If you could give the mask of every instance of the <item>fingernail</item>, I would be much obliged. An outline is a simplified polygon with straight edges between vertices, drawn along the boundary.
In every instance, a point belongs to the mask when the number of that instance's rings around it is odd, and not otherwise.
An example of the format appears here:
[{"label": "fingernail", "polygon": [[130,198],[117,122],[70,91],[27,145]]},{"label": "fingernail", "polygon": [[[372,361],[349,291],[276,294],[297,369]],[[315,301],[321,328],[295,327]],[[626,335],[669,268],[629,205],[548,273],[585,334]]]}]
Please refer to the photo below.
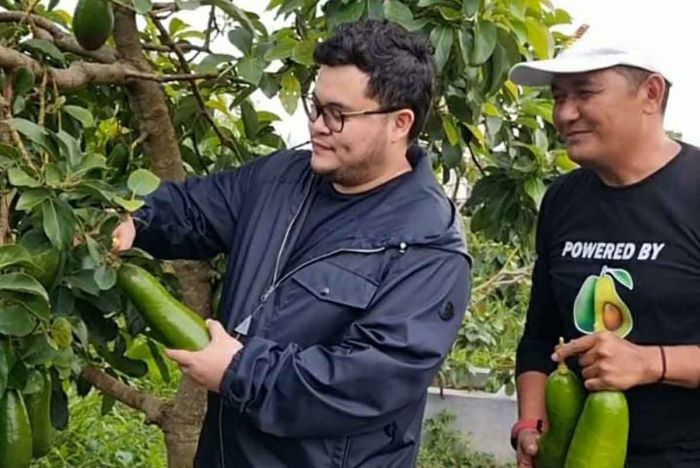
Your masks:
[{"label": "fingernail", "polygon": [[558,360],[558,355],[557,353],[553,353],[551,356],[551,359],[554,361],[558,361],[559,359]]}]

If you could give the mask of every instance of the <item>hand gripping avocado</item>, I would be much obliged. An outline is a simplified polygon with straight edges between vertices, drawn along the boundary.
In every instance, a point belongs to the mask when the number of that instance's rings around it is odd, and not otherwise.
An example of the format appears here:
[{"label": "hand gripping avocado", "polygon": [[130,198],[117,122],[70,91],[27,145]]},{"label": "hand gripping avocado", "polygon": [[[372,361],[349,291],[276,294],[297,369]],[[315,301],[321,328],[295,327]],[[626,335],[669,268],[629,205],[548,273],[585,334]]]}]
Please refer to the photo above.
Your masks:
[{"label": "hand gripping avocado", "polygon": [[[622,391],[595,391],[588,394],[571,443],[564,468],[624,468],[626,459],[629,425],[629,412],[626,397]],[[595,304],[595,318],[594,332],[606,330],[606,322],[611,322],[606,316],[610,310],[617,309],[615,323],[627,323],[624,315],[630,313],[614,291],[614,285],[611,279],[603,278],[603,282],[596,285],[594,300]],[[621,321],[619,317],[619,311],[625,312]]]},{"label": "hand gripping avocado", "polygon": [[99,49],[107,40],[112,33],[114,21],[113,13],[108,0],[79,0],[75,9],[72,22],[73,30],[75,36],[79,44],[85,49],[90,51]]},{"label": "hand gripping avocado", "polygon": [[195,351],[206,347],[210,340],[207,328],[203,319],[193,311],[173,297],[159,282],[154,276],[142,268],[132,264],[124,263],[118,270],[118,285],[131,299],[139,312],[154,331],[164,339],[165,345],[174,348]]},{"label": "hand gripping avocado", "polygon": [[537,468],[560,468],[564,466],[568,449],[584,405],[585,397],[585,392],[577,376],[568,367],[562,360],[557,368],[548,378],[545,393],[545,397],[548,425],[548,429],[540,439],[536,463]]},{"label": "hand gripping avocado", "polygon": [[16,390],[8,389],[0,398],[0,468],[24,468],[29,467],[32,455],[32,438],[29,420],[24,402],[20,393]]}]

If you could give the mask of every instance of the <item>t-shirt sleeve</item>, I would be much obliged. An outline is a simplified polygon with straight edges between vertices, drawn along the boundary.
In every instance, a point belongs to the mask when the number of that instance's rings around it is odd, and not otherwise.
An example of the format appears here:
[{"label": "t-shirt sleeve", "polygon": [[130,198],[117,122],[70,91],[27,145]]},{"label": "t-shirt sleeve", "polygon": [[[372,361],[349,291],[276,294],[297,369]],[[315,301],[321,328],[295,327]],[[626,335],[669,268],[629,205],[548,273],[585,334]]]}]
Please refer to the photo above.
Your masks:
[{"label": "t-shirt sleeve", "polygon": [[556,212],[557,208],[554,196],[554,187],[550,187],[543,201],[538,220],[536,238],[536,249],[537,257],[532,275],[532,284],[529,303],[524,331],[518,346],[516,358],[516,376],[528,371],[539,371],[547,374],[554,370],[555,364],[551,359],[551,355],[562,331],[561,317],[557,310],[552,291],[548,255],[548,244],[547,240],[550,235],[550,226],[547,221],[548,213]]}]

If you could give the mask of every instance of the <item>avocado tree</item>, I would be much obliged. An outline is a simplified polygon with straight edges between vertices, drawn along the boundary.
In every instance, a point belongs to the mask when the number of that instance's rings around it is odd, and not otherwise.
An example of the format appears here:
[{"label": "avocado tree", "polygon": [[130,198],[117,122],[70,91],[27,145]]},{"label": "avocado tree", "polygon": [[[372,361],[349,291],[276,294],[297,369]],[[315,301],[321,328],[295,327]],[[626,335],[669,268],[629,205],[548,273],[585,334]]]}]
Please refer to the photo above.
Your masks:
[{"label": "avocado tree", "polygon": [[[545,0],[272,0],[267,8],[286,25],[270,32],[257,14],[245,11],[228,0],[191,0],[157,4],[147,0],[80,0],[72,16],[55,0],[2,0],[0,14],[0,329],[0,453],[12,453],[12,460],[27,459],[27,444],[37,457],[48,449],[51,434],[38,428],[63,429],[70,423],[66,391],[73,386],[79,395],[101,391],[107,407],[116,400],[144,413],[146,423],[158,425],[164,432],[170,466],[191,466],[206,394],[184,378],[175,399],[165,400],[137,389],[138,380],[150,372],[168,373],[158,338],[136,311],[133,301],[116,285],[118,266],[127,261],[150,269],[170,291],[203,317],[209,315],[222,259],[206,262],[180,261],[163,263],[136,249],[118,258],[112,254],[111,232],[124,213],[136,211],[161,180],[178,180],[232,168],[286,146],[272,125],[280,118],[269,112],[256,110],[250,95],[259,90],[292,113],[313,81],[313,46],[342,23],[367,17],[390,20],[427,35],[433,45],[439,78],[433,112],[421,139],[432,156],[435,170],[456,200],[470,195],[462,209],[471,228],[501,242],[525,245],[531,243],[536,211],[549,177],[570,164],[562,150],[554,149],[550,101],[538,91],[523,91],[505,80],[509,66],[525,58],[551,56],[567,39],[550,28],[569,21],[568,15]],[[206,31],[195,30],[186,21],[192,10],[206,12],[209,19]],[[211,42],[225,38],[231,43],[230,54],[212,53]],[[22,431],[6,428],[27,420]]]}]

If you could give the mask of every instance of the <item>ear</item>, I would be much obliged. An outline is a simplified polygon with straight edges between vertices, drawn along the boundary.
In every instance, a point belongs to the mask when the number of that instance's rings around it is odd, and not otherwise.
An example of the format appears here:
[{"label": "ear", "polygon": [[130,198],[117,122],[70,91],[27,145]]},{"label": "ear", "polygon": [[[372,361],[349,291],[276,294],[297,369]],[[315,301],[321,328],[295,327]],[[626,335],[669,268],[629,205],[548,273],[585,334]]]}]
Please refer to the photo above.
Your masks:
[{"label": "ear", "polygon": [[652,74],[641,87],[642,96],[644,100],[643,109],[644,112],[649,115],[657,113],[661,114],[664,110],[662,109],[664,96],[667,88],[667,84],[664,78],[658,74]]},{"label": "ear", "polygon": [[415,121],[415,113],[410,109],[401,109],[395,113],[395,114],[391,128],[391,142],[397,142],[408,138],[408,136]]}]

